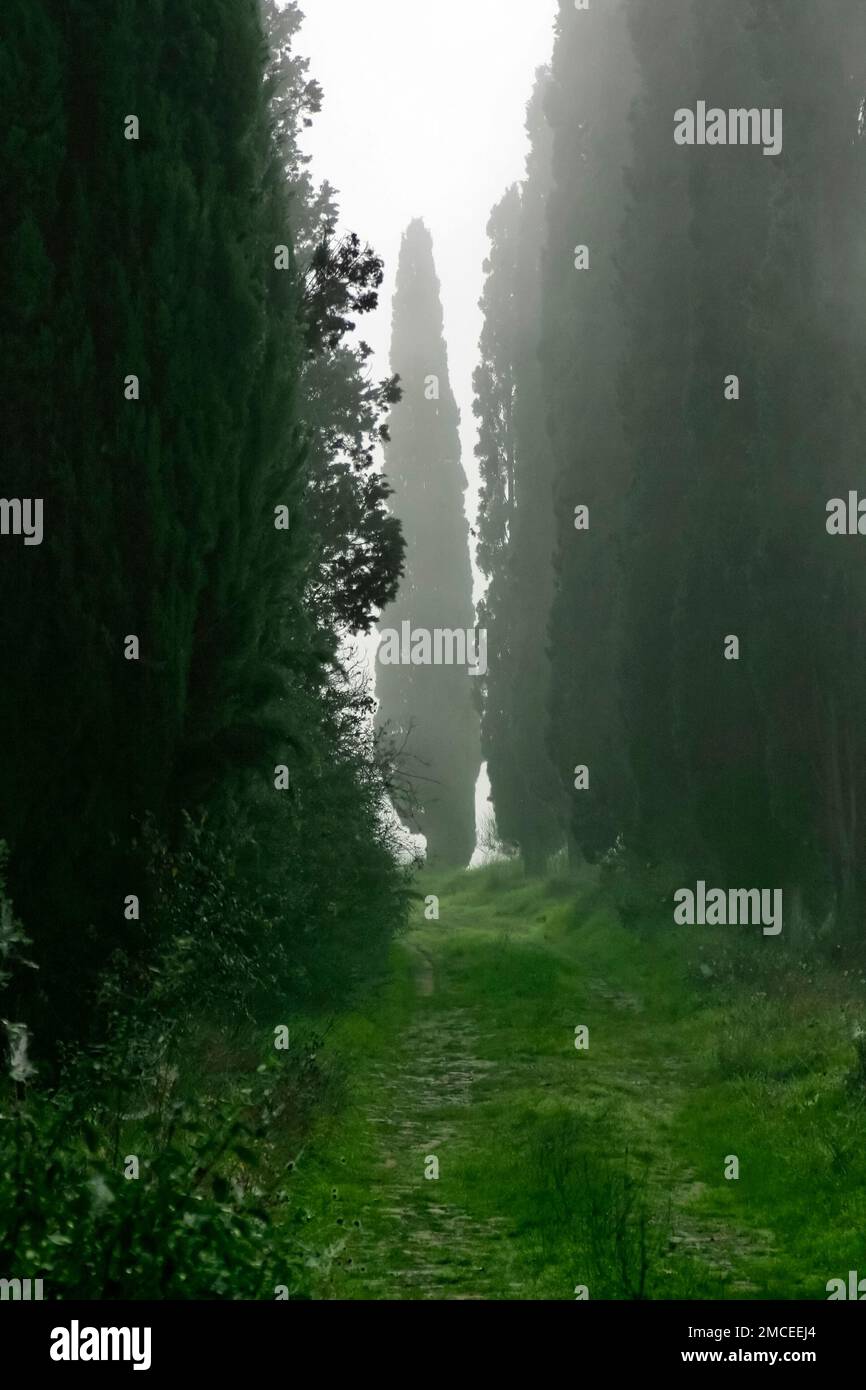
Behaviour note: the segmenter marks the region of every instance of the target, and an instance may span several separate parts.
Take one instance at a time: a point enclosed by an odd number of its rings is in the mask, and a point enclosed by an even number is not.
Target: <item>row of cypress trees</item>
[[[6,186],[0,223],[3,497],[43,499],[44,541],[28,548],[13,534],[0,536],[0,730],[0,833],[8,844],[8,889],[30,936],[38,972],[26,976],[18,1006],[43,1034],[86,1036],[101,973],[119,951],[130,982],[140,988],[163,941],[191,824],[213,857],[195,894],[186,886],[184,931],[218,940],[222,924],[204,920],[206,902],[227,920],[252,903],[246,942],[226,974],[257,975],[256,956],[274,936],[280,944],[282,994],[339,991],[375,962],[402,913],[402,890],[380,814],[383,772],[369,729],[369,694],[338,663],[340,637],[364,629],[397,586],[404,544],[371,461],[396,384],[370,382],[355,320],[375,305],[382,264],[355,238],[337,239],[334,193],[312,185],[298,139],[322,98],[296,51],[299,9],[248,0],[129,0],[107,7],[96,0],[12,0],[0,59],[1,163]]]
[[[863,647],[858,637],[866,596],[862,538],[827,534],[827,503],[857,489],[863,415],[866,18],[856,3],[782,3],[612,0],[581,10],[562,0],[553,55],[530,108],[531,160],[526,179],[494,213],[477,402],[484,494],[479,555],[490,581],[486,616],[502,658],[485,691],[484,734],[501,831],[532,859],[565,843],[591,859],[619,845],[645,862],[677,864],[672,873],[786,887],[821,917],[829,910],[856,929],[864,903],[863,799],[866,792]],[[674,143],[674,113],[703,99],[711,107],[783,110],[784,145],[773,159],[754,147],[681,147]],[[520,706],[526,654],[508,644],[529,623],[536,652],[534,706]],[[535,261],[529,286],[514,249],[544,199],[545,225],[530,231]],[[550,574],[554,594],[543,619],[522,573]],[[545,423],[520,430],[522,403],[541,399]],[[555,542],[535,526],[540,490],[553,518]],[[533,781],[521,764],[540,773],[547,801],[524,794]],[[514,323],[534,341],[527,350],[513,340]]]

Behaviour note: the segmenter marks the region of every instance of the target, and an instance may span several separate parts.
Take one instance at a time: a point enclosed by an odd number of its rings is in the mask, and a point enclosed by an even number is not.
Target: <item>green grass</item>
[[[855,1079],[854,1026],[865,1017],[863,979],[805,964],[784,939],[700,928],[624,928],[588,870],[583,878],[525,882],[514,864],[446,878],[420,878],[420,891],[440,895],[440,921],[426,922],[420,905],[410,935],[395,947],[391,982],[366,1009],[337,1023],[328,1046],[348,1076],[346,1105],[318,1120],[291,1181],[287,1214],[308,1250],[317,1298],[482,1298],[571,1299],[582,1284],[593,1298],[826,1298],[826,1281],[866,1267],[866,1094]],[[589,1050],[574,1049],[577,1025],[589,1027]],[[739,1180],[725,1180],[729,1155],[739,1158]],[[439,1162],[438,1180],[424,1178],[430,1156]]]

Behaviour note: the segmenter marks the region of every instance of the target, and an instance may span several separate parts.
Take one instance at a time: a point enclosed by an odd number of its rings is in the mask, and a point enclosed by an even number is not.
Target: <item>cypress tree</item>
[[[676,837],[679,848],[691,846],[697,876],[719,873],[732,882],[772,882],[772,835],[764,754],[766,732],[757,697],[757,623],[761,602],[756,566],[761,458],[756,385],[756,337],[751,331],[753,298],[765,264],[770,206],[778,174],[776,163],[751,146],[718,147],[706,145],[675,150],[689,184],[689,362],[684,400],[688,475],[682,482],[680,536],[660,532],[654,539],[659,552],[671,545],[680,567],[674,587],[670,661],[673,735],[683,774],[679,810],[691,828],[692,840]],[[751,0],[739,0],[725,9],[697,5],[683,11],[683,29],[691,22],[694,90],[723,111],[767,106],[751,29]],[[685,269],[675,249],[658,248],[673,272]],[[739,661],[725,656],[731,636],[740,643]],[[660,493],[667,479],[660,475],[655,481]],[[675,89],[665,95],[677,107]],[[672,341],[679,325],[667,325]]]
[[[866,668],[860,634],[864,604],[864,570],[858,550],[863,538],[827,534],[827,503],[858,490],[864,395],[864,287],[866,276],[862,230],[866,198],[866,17],[861,6],[845,0],[829,5],[810,4],[791,9],[773,1],[753,7],[753,30],[771,104],[784,110],[784,154],[772,163],[775,177],[767,255],[752,317],[761,353],[757,378],[760,419],[758,572],[762,602],[759,630],[760,691],[767,727],[767,759],[773,810],[783,847],[779,856],[785,883],[801,889],[814,916],[834,913],[838,924],[861,937],[866,881],[860,824],[866,789],[866,755],[862,716]]]
[[[402,523],[406,544],[405,574],[396,601],[382,612],[380,628],[400,632],[406,622],[413,632],[465,631],[474,627],[468,529],[464,509],[465,475],[461,464],[458,411],[450,385],[439,288],[430,233],[419,219],[409,225],[401,245],[393,310],[391,369],[401,379],[402,399],[393,411],[384,467],[394,491],[393,510]],[[377,680],[381,724],[389,728],[398,748],[405,744],[405,767],[417,801],[417,821],[403,804],[405,820],[426,835],[430,861],[465,866],[473,852],[475,841],[474,796],[480,761],[478,721],[473,702],[472,681],[466,665],[382,665],[380,650]]]
[[[624,636],[620,669],[625,736],[635,789],[635,813],[629,841],[644,859],[663,858],[688,843],[693,833],[686,802],[687,781],[682,747],[676,736],[676,691],[671,662],[679,581],[689,544],[685,505],[693,466],[687,420],[691,362],[689,280],[693,251],[689,228],[689,177],[683,150],[673,143],[673,112],[680,106],[683,74],[691,71],[694,63],[688,9],[680,0],[663,0],[650,11],[635,0],[625,6],[638,72],[638,93],[630,117],[632,151],[627,172],[628,200],[617,257],[619,292],[625,318],[625,349],[620,365],[620,404],[628,457],[628,488],[623,516]]]
[[[538,872],[562,838],[560,781],[548,755],[546,713],[550,696],[550,662],[547,649],[547,631],[553,588],[554,520],[552,486],[552,452],[548,438],[539,354],[542,257],[546,239],[546,214],[551,178],[551,138],[542,107],[549,74],[542,69],[526,116],[531,143],[525,184],[511,188],[493,212],[487,232],[492,240],[482,307],[486,316],[480,344],[481,360],[474,377],[479,434],[477,450],[482,482],[478,527],[478,561],[490,584],[479,611],[479,622],[488,632],[490,671],[482,683],[482,750],[487,764],[499,838],[520,846],[527,872]]]
[[[145,813],[170,832],[183,808],[204,800],[232,768],[260,767],[293,737],[289,706],[276,707],[286,670],[302,662],[313,641],[301,604],[298,537],[275,530],[274,507],[299,499],[302,461],[294,392],[301,347],[296,276],[276,269],[275,244],[290,241],[263,86],[263,37],[254,0],[221,0],[178,7],[133,1],[107,12],[92,0],[76,0],[63,15],[36,0],[16,32],[3,72],[7,87],[21,86],[38,42],[46,112],[21,118],[32,125],[44,163],[5,225],[4,360],[14,351],[19,390],[2,393],[11,407],[23,398],[39,406],[9,422],[9,477],[22,495],[44,497],[45,541],[31,550],[3,538],[0,560],[6,593],[22,588],[22,605],[3,605],[0,640],[9,668],[0,699],[9,752],[3,766],[3,821],[11,852],[10,891],[35,940],[39,990],[53,1023],[85,1027],[89,986],[114,947],[143,948],[148,928],[122,919],[123,894],[144,891],[134,842]],[[139,660],[125,660],[131,635],[139,639]]]
[[[597,6],[580,13],[564,0],[560,8],[546,111],[553,135],[553,188],[549,201],[549,232],[545,262],[541,353],[550,442],[553,451],[556,528],[555,587],[549,634],[552,667],[549,750],[566,798],[570,849],[593,858],[614,844],[629,816],[629,776],[621,714],[619,656],[624,638],[620,557],[627,481],[626,448],[618,390],[618,372],[624,355],[622,310],[617,297],[617,246],[625,208],[623,173],[629,150],[628,116],[635,83],[623,5]]]

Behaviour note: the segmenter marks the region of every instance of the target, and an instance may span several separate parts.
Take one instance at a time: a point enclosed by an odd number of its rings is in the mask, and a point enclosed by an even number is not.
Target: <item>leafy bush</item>
[[[5,1019],[9,1050],[9,1072],[0,1079],[0,1241],[6,1278],[43,1278],[48,1299],[140,1299],[275,1298],[275,1288],[285,1286],[292,1297],[307,1297],[307,1269],[316,1252],[305,1251],[283,1217],[290,1203],[286,1185],[293,1166],[286,1154],[308,1124],[310,1108],[321,1100],[325,1084],[317,1054],[322,1034],[301,1034],[290,1053],[270,1052],[268,1062],[255,1066],[256,1054],[238,1057],[234,1076],[219,1066],[216,1085],[195,1066],[196,1041],[200,1060],[208,1040],[194,1020],[181,1025],[163,1010],[175,987],[189,988],[189,978],[174,962],[155,969],[153,994],[134,1009],[125,1008],[120,974],[109,972],[103,999],[111,1035],[86,1049],[65,1048],[58,1083],[50,1089],[37,1084],[25,1026]],[[13,966],[25,963],[26,935],[15,917],[0,876],[0,987],[5,1005]]]

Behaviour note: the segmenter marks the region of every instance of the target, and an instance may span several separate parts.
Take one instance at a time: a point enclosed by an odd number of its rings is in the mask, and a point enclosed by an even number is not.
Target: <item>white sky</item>
[[[387,375],[391,306],[397,256],[403,231],[413,217],[422,216],[431,231],[442,290],[451,382],[461,411],[463,463],[468,479],[467,512],[474,521],[477,493],[472,385],[482,318],[477,306],[483,286],[482,264],[489,246],[485,231],[490,212],[510,184],[523,176],[527,145],[524,121],[536,68],[550,60],[557,0],[342,0],[300,0],[306,16],[297,49],[311,60],[310,73],[324,87],[324,108],[305,140],[316,181],[328,180],[338,191],[344,229],[355,231],[384,258],[386,276],[377,313],[359,321],[362,334],[376,351],[376,375]]]

